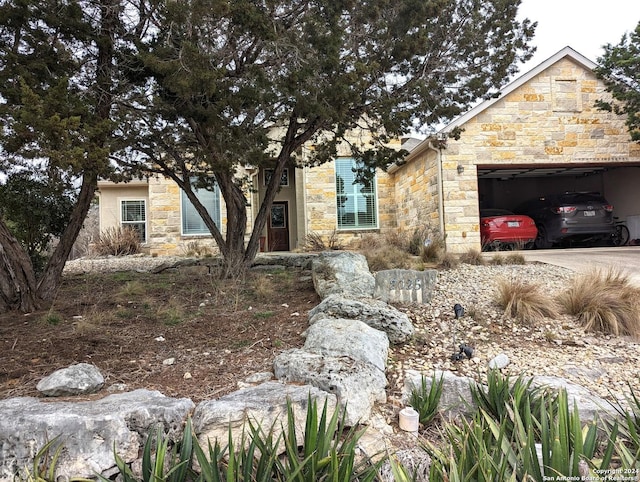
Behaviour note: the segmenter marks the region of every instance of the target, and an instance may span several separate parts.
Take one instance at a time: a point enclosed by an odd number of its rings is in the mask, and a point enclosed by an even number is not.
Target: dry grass
[[[187,243],[182,249],[183,255],[189,257],[212,257],[215,253],[215,249],[212,247],[203,243],[198,240],[194,240]]]
[[[500,254],[496,254],[489,260],[489,264],[494,265],[526,265],[526,260],[524,255],[520,253],[510,253],[505,255]]]
[[[439,262],[439,266],[443,269],[453,269],[460,265],[460,261],[459,257],[451,253],[443,252],[440,256],[438,260]]]
[[[526,260],[524,255],[520,253],[515,253],[515,252],[509,254],[505,256],[505,264],[512,265],[524,265],[526,264]]]
[[[256,276],[251,282],[250,285],[253,293],[259,301],[265,301],[269,300],[276,295],[276,294],[272,277],[265,274]]]
[[[137,301],[146,293],[146,289],[144,285],[138,280],[132,280],[126,282],[118,291],[115,295],[115,300],[121,303],[133,301]]]
[[[627,276],[618,270],[611,268],[605,271],[596,269],[576,277],[569,288],[558,296],[558,302],[566,313],[576,316],[586,330],[601,332],[618,336],[627,335],[640,339],[640,289],[632,285]]]
[[[552,318],[557,316],[558,312],[554,301],[543,291],[541,286],[536,284],[526,282],[521,280],[507,279],[503,278],[498,280],[496,301],[506,314],[522,323],[530,324],[534,324],[546,318]]]
[[[470,249],[460,255],[460,262],[465,264],[476,265],[480,266],[486,264],[484,257],[482,255],[481,251],[474,249]]]
[[[343,244],[339,239],[337,231],[333,230],[331,234],[327,236],[315,232],[311,232],[306,235],[302,248],[305,251],[309,251],[313,252],[331,250],[339,250],[344,248]]]
[[[140,252],[140,238],[138,232],[132,228],[114,227],[116,228],[108,228],[100,232],[94,243],[94,249],[97,255],[111,255],[118,256],[136,254]]]
[[[365,251],[363,253],[367,259],[369,269],[373,272],[396,268],[409,269],[412,265],[412,258],[409,253],[395,246],[387,246]]]

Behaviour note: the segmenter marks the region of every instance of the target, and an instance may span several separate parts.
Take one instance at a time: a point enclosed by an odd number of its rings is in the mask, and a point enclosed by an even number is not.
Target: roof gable
[[[598,65],[570,47],[567,46],[546,60],[505,86],[497,97],[485,101],[477,105],[439,130],[438,133],[447,133],[455,128],[460,127],[468,121],[531,80],[532,79],[559,61],[567,57],[588,70],[594,70]]]

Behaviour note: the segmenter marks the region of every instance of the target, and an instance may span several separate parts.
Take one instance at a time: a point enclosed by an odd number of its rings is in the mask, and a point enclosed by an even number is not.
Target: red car
[[[537,229],[533,219],[525,215],[515,214],[509,211],[501,209],[488,209],[480,211],[480,230],[482,245],[484,249],[499,249],[504,246],[514,248],[528,248],[532,247],[537,235]]]

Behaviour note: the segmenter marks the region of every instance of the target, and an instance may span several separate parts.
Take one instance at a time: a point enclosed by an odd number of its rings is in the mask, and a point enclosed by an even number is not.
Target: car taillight
[[[604,205],[603,204],[603,209],[607,212],[613,212],[614,207],[612,205],[608,204]]]
[[[575,212],[577,208],[574,206],[562,206],[558,207],[551,208],[551,210],[556,214],[567,213],[571,213]]]

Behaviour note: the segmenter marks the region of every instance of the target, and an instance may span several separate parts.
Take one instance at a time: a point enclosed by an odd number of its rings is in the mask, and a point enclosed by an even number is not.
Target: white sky
[[[640,0],[522,0],[518,16],[539,22],[532,43],[538,49],[529,62],[521,66],[519,75],[526,72],[553,55],[563,48],[569,46],[595,63],[603,52],[602,46],[608,43],[618,44],[623,34],[634,30],[640,20]]]

